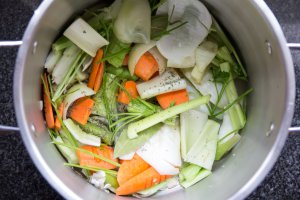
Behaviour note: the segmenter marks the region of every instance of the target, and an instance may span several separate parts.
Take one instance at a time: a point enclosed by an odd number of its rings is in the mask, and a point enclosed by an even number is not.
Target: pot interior
[[[284,37],[277,21],[263,1],[256,0],[252,1],[225,0],[221,1],[215,0],[206,0],[205,2],[213,14],[221,23],[232,37],[240,53],[249,75],[249,85],[254,88],[254,92],[247,98],[248,109],[247,114],[248,121],[243,131],[241,140],[231,153],[215,164],[212,175],[188,189],[175,191],[168,194],[161,194],[152,198],[176,199],[198,199],[202,197],[206,199],[240,199],[249,194],[260,182],[268,172],[277,158],[283,146],[292,117],[294,100],[294,78],[293,67],[289,51],[285,45]],[[23,39],[24,43],[20,49],[16,66],[14,88],[15,106],[18,120],[24,142],[33,160],[38,168],[51,185],[66,198],[71,199],[123,199],[112,194],[108,194],[93,187],[71,169],[62,165],[65,161],[50,140],[40,108],[41,90],[40,77],[44,63],[52,43],[74,16],[84,8],[96,2],[96,0],[54,0],[50,1],[44,1],[34,15],[27,29]]]

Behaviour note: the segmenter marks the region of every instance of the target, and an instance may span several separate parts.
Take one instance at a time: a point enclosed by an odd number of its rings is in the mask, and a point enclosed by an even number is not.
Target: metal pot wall
[[[229,155],[215,165],[212,175],[186,190],[181,190],[168,194],[156,196],[160,199],[197,199],[201,198],[210,199],[240,199],[246,197],[263,179],[272,167],[281,151],[287,136],[293,113],[295,89],[295,83],[292,59],[283,34],[277,21],[265,3],[260,0],[206,0],[205,2],[213,14],[226,28],[234,40],[240,52],[248,71],[250,85],[255,89],[248,99],[248,122],[242,133],[243,137],[239,143]],[[40,81],[38,75],[42,72],[44,63],[52,43],[65,27],[65,25],[73,16],[84,8],[96,2],[96,0],[49,0],[43,2],[36,11],[28,26],[23,39],[23,43],[18,54],[14,79],[14,93],[16,114],[23,140],[36,166],[51,185],[62,195],[68,199],[122,199],[126,197],[117,197],[112,194],[108,194],[95,188],[69,168],[63,166],[64,160],[54,146],[50,142],[40,107]]]

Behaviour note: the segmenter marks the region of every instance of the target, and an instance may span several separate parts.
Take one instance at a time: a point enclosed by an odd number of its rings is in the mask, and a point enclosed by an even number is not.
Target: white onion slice
[[[158,50],[157,47],[154,47],[149,50],[149,51],[155,59],[157,61],[159,70],[159,75],[163,74],[165,72],[167,65],[167,59],[164,57],[162,55]]]

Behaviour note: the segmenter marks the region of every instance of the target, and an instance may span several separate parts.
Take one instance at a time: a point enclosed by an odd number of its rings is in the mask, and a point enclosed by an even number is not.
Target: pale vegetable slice
[[[67,115],[68,109],[72,104],[74,101],[78,99],[86,96],[90,96],[95,94],[95,92],[85,84],[77,84],[70,88],[64,100],[63,118],[64,119],[66,119]]]
[[[58,145],[57,143],[57,146],[60,151],[66,159],[67,159],[68,163],[77,164],[78,162],[78,158],[74,150],[70,148],[66,147],[62,145]],[[64,142],[60,136],[55,137],[57,138],[53,138],[54,141],[58,143],[64,143]]]
[[[229,112],[225,112],[223,118],[223,122],[222,122],[218,136],[219,141],[220,140],[228,134],[230,133],[234,133],[235,130],[233,128],[230,117],[228,113]],[[224,138],[225,140],[230,138]]]
[[[191,73],[192,78],[198,83],[201,83],[201,81],[205,73],[207,68],[212,61],[216,55],[218,51],[218,46],[216,43],[208,41],[204,41],[196,50],[196,64]]]
[[[53,70],[56,64],[59,60],[61,58],[62,54],[60,51],[58,52],[52,50],[47,57],[47,59],[46,59],[44,67],[46,68],[48,73],[51,73]]]
[[[143,54],[147,52],[147,51],[155,46],[155,41],[150,41],[149,43],[145,44],[136,44],[132,49],[129,54],[128,63],[128,68],[131,75],[133,76],[134,74],[135,67],[137,63]]]
[[[186,88],[186,82],[185,80],[180,78],[180,77],[176,71],[172,69],[169,69],[160,76],[158,76],[154,78],[149,81],[140,83],[137,84],[137,89],[139,94],[142,99],[146,99],[165,93],[180,90]]]
[[[241,137],[239,134],[234,134],[234,133],[228,136],[226,136],[230,139],[225,138],[224,140],[218,142],[217,149],[216,153],[215,160],[219,160],[229,151],[238,143]]]
[[[217,147],[218,133],[220,126],[220,124],[212,120],[208,120],[205,125],[199,136],[187,154],[185,161],[202,167],[208,170],[211,170],[215,157]]]
[[[59,84],[61,83],[68,71],[71,66],[76,59],[80,51],[80,50],[76,45],[72,45],[66,49],[63,54],[63,55],[56,64],[53,70],[52,75],[52,76],[54,83]]]
[[[65,119],[67,120],[63,120],[63,122],[67,128],[77,141],[78,140],[80,143],[93,146],[100,146],[101,142],[101,138],[90,134],[88,134],[81,130],[81,128],[77,125],[70,119]]]
[[[195,52],[195,50],[191,55],[184,58],[178,63],[174,62],[175,61],[171,59],[167,61],[167,67],[176,68],[189,68],[194,67],[196,63]]]
[[[87,53],[92,57],[96,57],[95,56],[99,48],[109,44],[109,42],[105,39],[87,23],[86,23],[83,19],[79,18],[73,22],[65,31],[63,34],[75,44],[80,48]]]
[[[82,65],[83,65],[83,67],[82,72],[83,72],[91,66],[93,59],[93,57],[89,57],[91,56],[87,57]]]
[[[166,58],[172,63],[181,64],[179,63],[184,63],[184,60],[186,57],[193,56],[193,54],[198,45],[204,40],[207,35],[212,23],[211,15],[205,6],[199,1],[192,0],[184,7],[184,11],[180,20],[185,24],[179,28],[174,30],[169,34],[164,36],[157,42],[157,46],[162,55]],[[171,15],[170,13],[175,7],[169,2],[169,16]],[[177,0],[176,3],[180,4],[180,0]]]
[[[151,9],[148,0],[123,0],[117,17],[114,23],[113,28],[114,33],[118,39],[122,42],[127,43],[146,43],[150,42],[151,20]]]
[[[153,57],[154,57],[158,64],[159,71],[159,75],[163,74],[165,72],[167,65],[167,59],[161,55],[162,54],[158,51],[157,47],[153,47],[153,48],[149,50],[149,53],[151,53]]]
[[[178,126],[174,128],[167,125],[164,125],[161,129],[144,144],[137,152],[138,155],[162,175],[174,175],[179,173],[179,169],[177,167],[181,167],[180,146],[180,141],[179,128]]]
[[[186,159],[187,151],[188,153],[190,149],[193,145],[199,136],[202,130],[208,119],[208,115],[202,112],[201,112],[194,110],[190,110],[180,114],[180,124],[181,132],[180,130],[181,138],[181,155],[183,159]]]
[[[193,79],[191,75],[191,73],[192,69],[181,69],[181,70],[187,79],[194,85],[197,90],[199,90],[202,95],[211,95],[211,97],[210,101],[214,104],[216,104],[218,99],[218,93],[220,93],[222,89],[222,84],[220,83],[214,83],[212,74],[209,70],[205,73],[203,78],[201,84],[196,83]],[[228,105],[228,100],[226,95],[225,92],[224,92],[217,106],[220,108],[223,108]]]
[[[135,152],[130,152],[132,153],[129,153],[125,155],[120,156],[119,159],[124,160],[131,160],[134,156]]]
[[[203,179],[212,174],[212,172],[208,170],[204,169],[201,169],[200,171],[194,179],[181,182],[181,185],[185,188],[187,188],[193,185]]]

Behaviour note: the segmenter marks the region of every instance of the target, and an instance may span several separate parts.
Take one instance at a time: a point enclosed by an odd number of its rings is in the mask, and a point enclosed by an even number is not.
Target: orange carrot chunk
[[[185,88],[182,90],[166,93],[159,95],[156,97],[158,102],[163,109],[167,109],[169,107],[173,105],[178,105],[187,102],[189,99],[188,94]]]
[[[124,87],[130,95],[131,97],[135,99],[136,98],[139,96],[136,86],[136,83],[133,81],[127,81],[124,86]],[[118,96],[118,102],[125,104],[129,104],[130,102],[130,98],[125,91],[122,90]]]
[[[143,80],[146,81],[148,81],[157,71],[158,73],[158,64],[154,57],[153,57],[151,53],[147,52],[145,54],[141,56],[141,57],[137,63],[135,67],[135,69],[134,73]]]
[[[44,103],[44,108],[46,121],[47,127],[51,129],[54,128],[55,125],[53,111],[50,98],[49,96],[50,94],[49,88],[48,81],[46,73],[45,73],[43,77],[44,81],[44,85],[45,84],[43,88],[44,94],[43,93]]]
[[[58,116],[56,116],[55,123],[55,129],[59,131],[61,127],[61,124],[59,120]],[[63,102],[62,102],[59,107],[58,109],[58,113],[60,117],[61,118],[62,118],[64,106]]]
[[[107,169],[114,169],[117,167],[114,165],[104,161],[99,158],[94,157],[94,156],[83,152],[79,150],[76,150],[76,153],[79,160],[79,164],[82,166],[97,167],[99,167]],[[113,153],[114,155],[113,148],[106,145],[104,146],[98,147],[86,145],[79,147],[82,149],[84,149],[95,154],[105,157],[113,161],[118,162],[118,160],[113,158]]]
[[[93,87],[93,90],[96,92],[99,90],[102,82],[104,71],[104,62],[101,62],[99,66],[95,81],[95,83]]]
[[[100,48],[97,52],[97,53],[94,59],[93,60],[92,64],[92,68],[89,79],[88,84],[87,86],[92,89],[93,89],[96,81],[97,74],[99,70],[100,64],[100,62],[103,56],[103,50],[101,49]]]
[[[143,160],[138,154],[135,154],[133,158],[130,160],[124,160],[121,165],[118,171],[117,178],[117,180],[119,184],[120,185],[124,184],[127,181],[137,175],[141,173],[150,167],[150,165]]]
[[[77,122],[83,125],[85,125],[86,124],[90,114],[91,114],[91,111],[94,104],[94,102],[91,98],[85,97],[84,97],[75,101],[70,110],[70,112],[69,117],[76,121]]]
[[[141,173],[135,176],[126,182],[119,186],[121,187],[117,188],[116,193],[118,195],[127,195],[132,194],[139,191],[146,189],[162,182],[162,177],[164,181],[165,179],[163,174],[163,176],[158,173],[152,166]],[[172,176],[167,176],[168,178]]]

